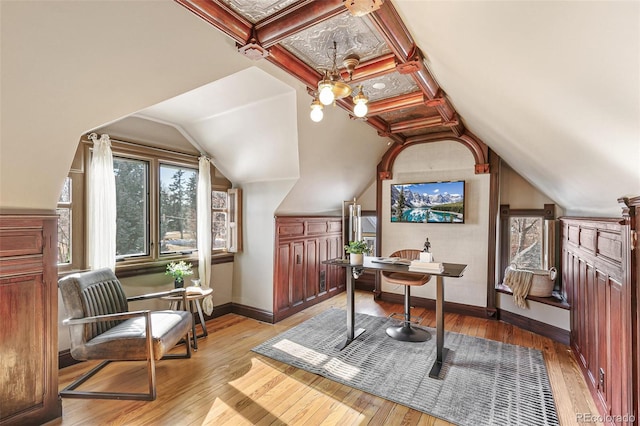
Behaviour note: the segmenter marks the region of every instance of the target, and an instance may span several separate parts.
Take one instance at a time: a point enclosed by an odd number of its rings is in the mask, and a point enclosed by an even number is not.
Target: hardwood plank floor
[[[343,293],[273,325],[230,314],[208,321],[209,336],[198,340],[199,349],[191,359],[164,360],[157,363],[157,399],[153,402],[63,399],[63,417],[47,425],[320,425],[448,425],[445,421],[250,352],[252,347],[331,307],[344,308],[347,296]],[[455,314],[445,314],[446,330],[536,348],[543,351],[561,425],[576,425],[576,413],[598,413],[570,348],[506,323]],[[80,388],[88,390],[119,390],[131,392],[144,392],[147,383],[145,365],[141,361],[112,364]],[[393,312],[402,312],[403,306],[374,301],[370,293],[358,292],[356,296],[356,311],[372,315],[386,316]],[[97,363],[85,362],[59,370],[60,389]],[[423,317],[422,325],[435,327],[435,313],[422,309],[416,309],[411,314]]]

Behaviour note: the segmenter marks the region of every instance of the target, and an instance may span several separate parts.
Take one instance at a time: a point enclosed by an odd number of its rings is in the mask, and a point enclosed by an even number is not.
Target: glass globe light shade
[[[321,106],[318,101],[318,105],[313,105],[312,103],[310,115],[311,120],[315,122],[319,122],[323,119],[323,115],[322,106]]]
[[[368,111],[368,106],[367,108],[366,102],[357,102],[354,108],[354,112],[355,116],[360,118],[365,117]]]
[[[324,84],[318,89],[320,90],[319,94],[319,98],[320,102],[324,105],[329,105],[333,103],[335,99],[335,96],[333,92],[330,84]]]

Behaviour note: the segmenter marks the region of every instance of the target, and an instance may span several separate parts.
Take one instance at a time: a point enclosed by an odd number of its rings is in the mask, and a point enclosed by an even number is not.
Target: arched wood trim
[[[484,174],[490,172],[489,161],[489,149],[487,145],[466,129],[464,135],[458,136],[448,132],[444,133],[435,133],[407,138],[404,144],[395,143],[387,150],[378,166],[378,174],[377,178],[383,180],[392,178],[392,169],[396,158],[403,150],[413,145],[449,140],[459,142],[468,148],[474,157],[475,163],[475,174]]]

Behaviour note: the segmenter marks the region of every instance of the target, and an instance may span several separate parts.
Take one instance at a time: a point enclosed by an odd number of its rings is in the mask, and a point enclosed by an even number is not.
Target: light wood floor
[[[422,413],[283,364],[251,352],[251,348],[264,341],[332,306],[344,308],[346,300],[344,293],[273,325],[263,323],[237,315],[229,314],[208,322],[209,337],[198,340],[199,349],[191,359],[164,360],[157,363],[157,399],[151,402],[63,399],[63,416],[49,425],[277,425],[444,425],[448,423]],[[445,320],[446,330],[536,348],[543,351],[560,419],[562,425],[576,425],[576,413],[598,413],[569,347],[505,323],[447,313]],[[146,382],[144,362],[113,363],[82,387],[87,390],[119,390],[131,392],[145,392]],[[370,293],[358,292],[356,299],[356,311],[384,317],[392,312],[402,312],[400,305],[374,301]],[[60,370],[60,389],[96,363],[82,363]],[[416,308],[412,314],[424,317],[422,324],[435,328],[435,312]]]

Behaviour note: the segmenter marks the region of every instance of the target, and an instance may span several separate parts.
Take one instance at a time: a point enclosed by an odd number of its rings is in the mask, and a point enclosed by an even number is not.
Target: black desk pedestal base
[[[436,359],[433,366],[429,373],[429,377],[437,379],[439,376],[440,372],[445,360],[446,360],[447,354],[449,350],[448,348],[442,348],[442,356],[441,360]]]
[[[354,334],[352,339],[348,339],[342,344],[336,346],[336,350],[337,349],[341,351],[362,334],[365,332],[365,329],[361,328],[354,331]]]

